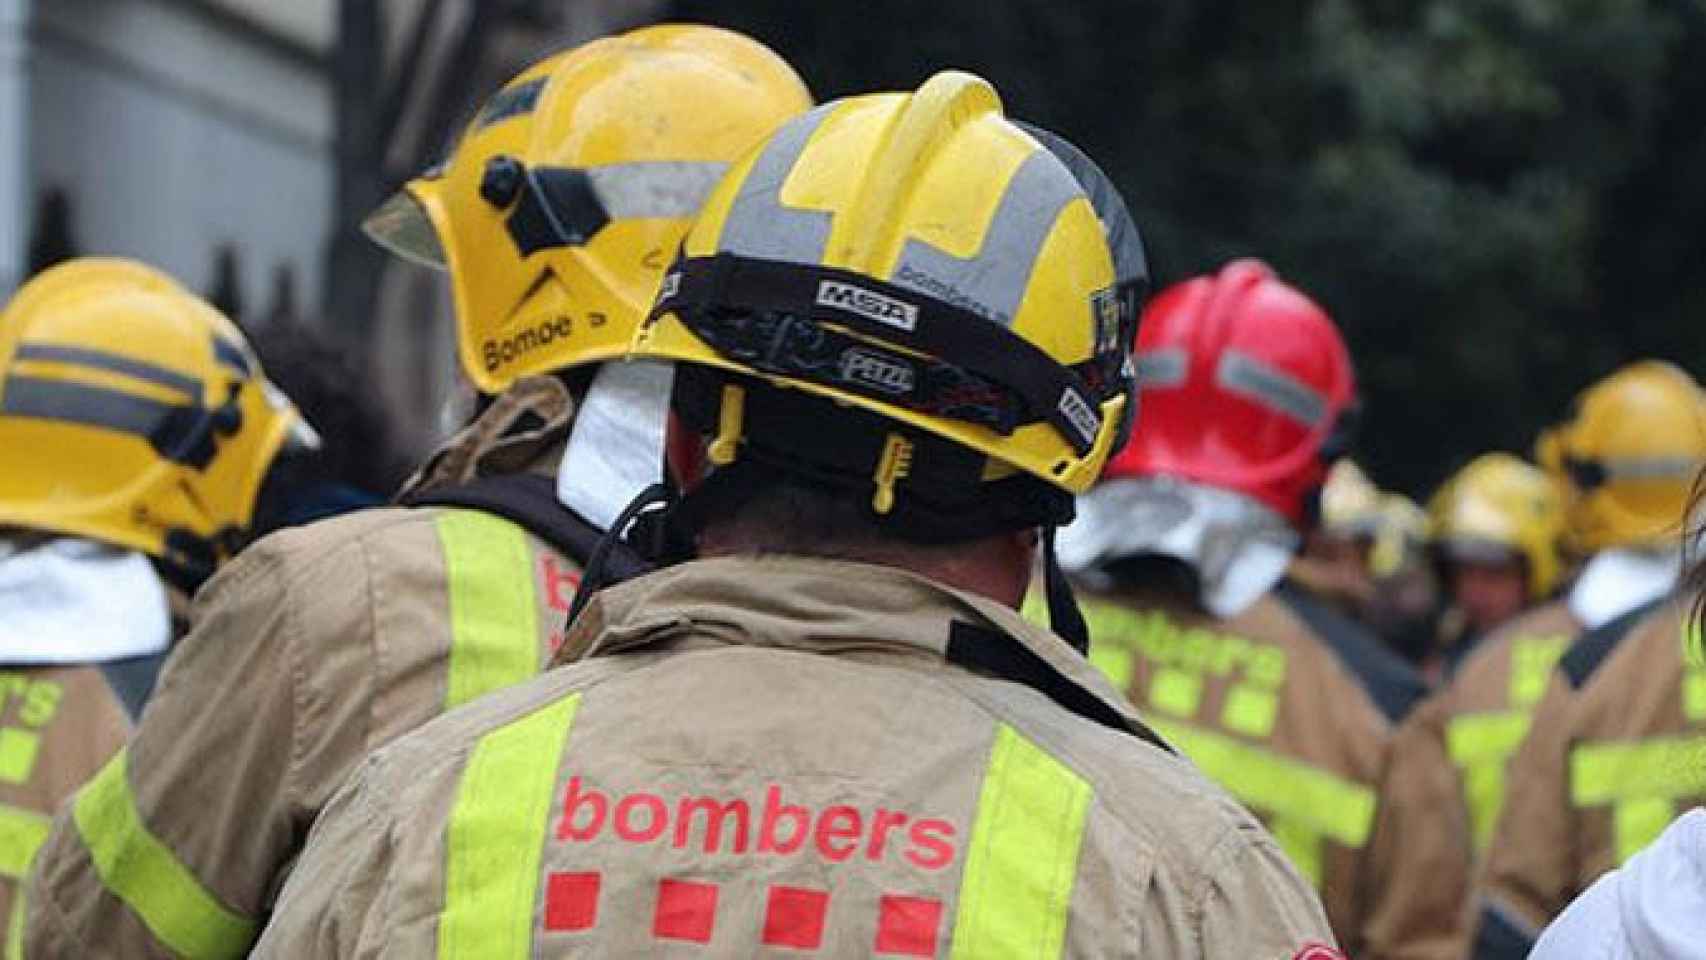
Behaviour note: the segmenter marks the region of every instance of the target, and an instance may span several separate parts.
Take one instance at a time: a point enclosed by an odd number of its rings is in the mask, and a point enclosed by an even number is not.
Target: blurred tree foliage
[[[1493,447],[1528,452],[1536,429],[1563,415],[1575,390],[1637,355],[1660,355],[1706,371],[1706,0],[1276,0],[1236,3],[1189,0],[816,0],[676,0],[673,16],[739,28],[765,40],[796,64],[822,99],[876,89],[908,89],[940,66],[964,67],[994,80],[1012,114],[1060,131],[1094,155],[1121,184],[1144,230],[1162,284],[1214,268],[1232,256],[1259,255],[1326,305],[1346,330],[1359,364],[1367,407],[1360,456],[1382,484],[1420,494],[1473,454]]]

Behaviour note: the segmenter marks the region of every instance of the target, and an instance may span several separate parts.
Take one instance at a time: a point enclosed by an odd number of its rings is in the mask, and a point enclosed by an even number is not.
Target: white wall
[[[84,252],[130,255],[155,263],[202,292],[211,286],[215,248],[226,241],[239,247],[245,308],[256,315],[268,305],[274,265],[294,264],[299,306],[318,304],[332,192],[332,100],[327,76],[319,63],[230,20],[206,16],[187,5],[151,0],[52,0],[38,5],[31,34],[29,150],[35,191],[59,185],[71,194],[75,237]]]

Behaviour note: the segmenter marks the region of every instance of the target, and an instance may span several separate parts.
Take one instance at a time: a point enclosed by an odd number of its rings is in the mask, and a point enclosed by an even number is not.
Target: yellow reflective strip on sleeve
[[[448,826],[444,911],[438,926],[439,957],[508,960],[530,957],[540,868],[558,767],[581,698],[577,693],[485,735],[475,747],[464,770]]]
[[[1454,763],[1461,768],[1483,761],[1508,759],[1514,755],[1527,733],[1531,720],[1530,714],[1519,710],[1498,713],[1468,714],[1451,719],[1447,729],[1447,749]]]
[[[997,730],[972,829],[953,929],[951,958],[1056,957],[1062,953],[1079,854],[1092,793],[1087,781],[1006,725]]]
[[[1645,798],[1621,801],[1615,805],[1613,815],[1614,839],[1617,861],[1620,865],[1657,839],[1677,816],[1676,806],[1666,798]]]
[[[1692,670],[1684,675],[1684,713],[1687,720],[1698,723],[1706,720],[1706,670]]]
[[[1323,858],[1323,839],[1320,833],[1308,825],[1284,816],[1276,816],[1269,826],[1275,840],[1300,874],[1317,890],[1322,889],[1325,873]]]
[[[1544,694],[1553,670],[1569,645],[1570,639],[1567,635],[1522,636],[1512,643],[1510,657],[1509,697],[1512,704],[1519,707],[1531,707],[1537,704]]]
[[[21,883],[16,890],[7,926],[4,957],[8,960],[23,960],[22,937],[26,913],[26,891]]]
[[[7,805],[0,805],[0,877],[20,879],[26,874],[35,853],[48,836],[51,828],[51,819],[39,813]]]
[[[533,562],[525,532],[515,524],[495,516],[471,510],[450,510],[439,516],[436,525],[446,562],[452,632],[445,705],[447,709],[534,677],[540,670],[540,648]]]
[[[1371,788],[1228,737],[1152,716],[1147,719],[1151,727],[1181,749],[1205,774],[1246,805],[1313,829],[1327,838],[1353,848],[1361,848],[1370,836],[1376,810],[1376,794]]]
[[[1600,806],[1626,800],[1679,799],[1706,794],[1706,737],[1674,737],[1632,742],[1588,743],[1577,746],[1571,753],[1571,802],[1578,807]]]
[[[255,923],[224,906],[143,824],[127,779],[127,750],[122,750],[78,793],[73,810],[75,823],[104,886],[136,913],[158,940],[178,955],[196,960],[242,956],[257,933]]]

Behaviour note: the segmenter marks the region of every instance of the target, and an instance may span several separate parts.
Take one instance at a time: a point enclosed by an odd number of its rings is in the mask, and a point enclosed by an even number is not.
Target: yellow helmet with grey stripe
[[[1564,508],[1557,484],[1538,468],[1510,454],[1495,451],[1476,458],[1445,482],[1430,501],[1431,526],[1430,541],[1438,559],[1444,563],[1496,564],[1519,558],[1525,566],[1531,601],[1549,597],[1562,575],[1560,548],[1564,527]]]
[[[1074,174],[1054,154],[1004,116],[995,89],[978,77],[951,71],[935,75],[913,94],[874,94],[830,103],[790,123],[734,168],[709,198],[635,343],[634,355],[678,361],[675,412],[686,424],[712,439],[707,452],[716,469],[705,485],[741,468],[776,471],[865,494],[877,519],[904,538],[941,542],[1032,526],[1051,527],[1072,518],[1072,494],[1087,488],[1119,441],[1131,395],[1129,355],[1136,301],[1120,288],[1103,226]]]
[[[0,525],[86,537],[145,552],[196,581],[233,550],[252,520],[259,491],[275,458],[291,441],[309,447],[317,442],[291,402],[269,383],[239,329],[221,313],[158,271],[132,260],[86,258],[53,267],[22,287],[0,315],[0,445],[8,465],[0,474]]]
[[[454,295],[461,366],[476,386],[487,393],[500,392],[519,377],[621,356],[652,299],[658,281],[709,190],[743,152],[812,102],[794,70],[765,46],[738,33],[702,26],[664,24],[598,40],[544,60],[518,75],[482,107],[445,163],[415,179],[367,221],[366,230],[379,243],[410,259],[448,268]]]
[[[1578,394],[1570,420],[1541,434],[1536,459],[1566,491],[1566,535],[1572,547],[1585,553],[1621,546],[1656,546],[1675,542],[1683,527],[1683,514],[1692,483],[1706,461],[1706,393],[1692,377],[1671,363],[1644,359],[1621,369]]]

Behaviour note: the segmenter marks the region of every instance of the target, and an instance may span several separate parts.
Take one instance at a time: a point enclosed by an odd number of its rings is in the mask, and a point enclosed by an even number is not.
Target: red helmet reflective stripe
[[[1145,312],[1134,349],[1140,395],[1136,426],[1131,442],[1109,463],[1104,479],[1164,475],[1247,494],[1300,525],[1308,495],[1324,481],[1326,465],[1322,450],[1331,442],[1355,396],[1355,381],[1348,350],[1329,316],[1304,294],[1280,281],[1266,265],[1250,259],[1231,262],[1216,275],[1194,278],[1160,293]]]

